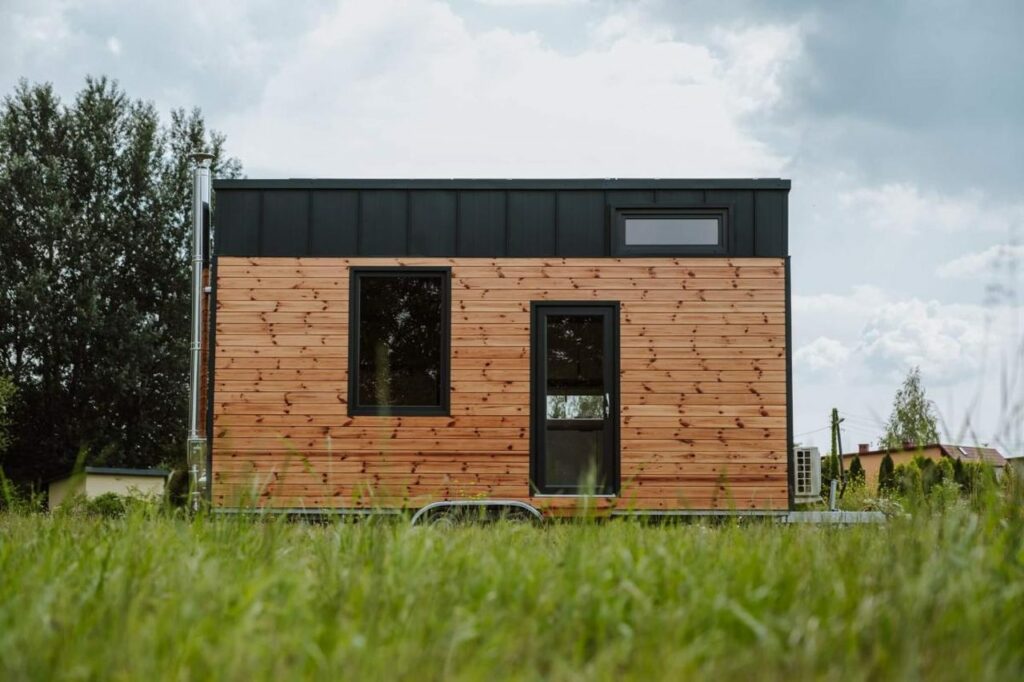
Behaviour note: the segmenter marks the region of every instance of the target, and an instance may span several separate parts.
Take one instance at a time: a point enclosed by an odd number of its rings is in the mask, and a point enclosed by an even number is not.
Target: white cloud
[[[950,384],[973,376],[983,368],[987,358],[994,358],[1014,336],[1016,320],[1014,309],[968,304],[948,304],[917,298],[895,298],[874,287],[856,287],[847,295],[828,294],[794,297],[794,313],[798,329],[811,320],[818,328],[826,327],[839,338],[819,337],[796,352],[805,351],[806,369],[815,370],[827,366],[829,360],[849,361],[852,379],[862,382],[883,382],[901,378],[910,367],[920,366],[924,374],[935,384]],[[849,351],[844,356],[839,348]]]
[[[840,209],[853,212],[863,222],[863,226],[879,232],[891,234],[918,234],[939,235],[960,232],[991,232],[1004,234],[1024,221],[1024,204],[998,204],[979,191],[973,190],[954,196],[921,190],[918,186],[908,183],[892,183],[879,186],[858,187],[839,193]]]
[[[794,363],[813,372],[821,372],[838,370],[846,363],[850,356],[851,352],[843,343],[835,339],[824,336],[821,336],[795,350],[794,355]]]
[[[990,276],[994,273],[1012,268],[1019,268],[1021,261],[1024,261],[1024,246],[1004,244],[992,246],[981,251],[965,254],[947,262],[940,266],[937,271],[940,277],[954,279],[973,279],[984,276]]]
[[[598,27],[587,48],[569,55],[547,47],[537,34],[502,30],[472,31],[446,4],[424,0],[405,2],[385,1],[374,3],[341,2],[301,39],[294,53],[269,76],[258,105],[237,113],[224,128],[251,173],[369,176],[752,176],[777,175],[786,161],[755,140],[743,127],[743,113],[759,103],[769,106],[775,94],[761,82],[791,56],[793,38],[780,29],[733,39],[722,32],[720,51],[674,39],[665,31],[635,31],[627,14],[621,31]],[[764,65],[753,70],[740,66],[745,55],[757,54]]]
[[[113,37],[108,38],[106,45],[110,53],[116,56],[120,56],[122,48],[120,41],[117,38],[112,36]]]

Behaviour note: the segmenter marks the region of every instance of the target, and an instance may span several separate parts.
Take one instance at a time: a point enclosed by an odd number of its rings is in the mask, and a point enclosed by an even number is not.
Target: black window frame
[[[348,361],[348,413],[349,417],[364,416],[402,417],[407,416],[450,416],[451,370],[451,268],[434,266],[351,266],[349,270],[349,338]],[[378,276],[419,276],[428,275],[439,276],[442,280],[441,293],[442,297],[440,391],[440,405],[407,405],[395,406],[363,405],[359,404],[358,378],[360,337],[359,332],[360,311],[359,280],[363,275]]]
[[[580,497],[585,496],[614,498],[621,495],[621,463],[622,457],[620,424],[622,417],[621,388],[621,360],[622,350],[621,327],[621,302],[617,300],[551,300],[530,300],[530,303],[530,446],[530,497]],[[608,387],[609,401],[609,413],[605,421],[610,431],[610,450],[605,453],[611,479],[604,490],[587,496],[574,486],[548,485],[542,470],[542,456],[548,456],[542,443],[546,426],[546,380],[547,347],[545,322],[547,313],[583,314],[588,309],[611,312],[609,334],[605,340],[607,350],[605,363],[609,363],[611,383]]]
[[[611,206],[609,224],[611,232],[611,255],[615,257],[656,256],[729,256],[730,241],[730,207],[726,205],[670,206],[661,205],[649,206]],[[718,221],[718,243],[714,245],[682,244],[640,245],[630,245],[626,243],[626,220],[631,218],[712,218]]]

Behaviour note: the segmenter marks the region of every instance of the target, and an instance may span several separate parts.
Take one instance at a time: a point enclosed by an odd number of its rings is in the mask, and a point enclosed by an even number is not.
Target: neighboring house
[[[1019,477],[1024,477],[1024,455],[1017,454],[1019,455],[1007,456],[1006,459],[1008,469],[1012,468]]]
[[[944,457],[965,462],[983,462],[993,467],[997,476],[1001,476],[1007,460],[994,448],[939,444],[916,446],[911,443],[904,443],[902,447],[896,448],[871,450],[868,444],[860,444],[858,453],[843,453],[844,469],[848,470],[853,456],[858,456],[865,471],[867,485],[872,487],[877,485],[880,465],[886,454],[890,454],[895,465],[905,464],[920,456],[936,461]]]
[[[48,493],[48,504],[50,509],[54,509],[64,501],[78,495],[84,495],[88,500],[107,493],[115,493],[119,495],[159,498],[163,496],[169,472],[164,470],[96,467],[87,466],[81,472],[50,482]]]
[[[728,510],[779,512],[791,508],[790,283],[787,228],[788,180],[249,180],[216,180],[211,288],[205,298],[212,348],[203,348],[208,494],[216,510],[258,505],[281,510],[357,511],[371,507],[416,509],[438,501],[510,500],[552,513],[586,504],[632,513]]]

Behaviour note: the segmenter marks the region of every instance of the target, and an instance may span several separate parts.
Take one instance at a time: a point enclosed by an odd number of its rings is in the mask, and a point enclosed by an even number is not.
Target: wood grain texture
[[[784,509],[787,504],[787,444],[785,267],[782,259],[656,258],[607,259],[377,258],[222,258],[218,264],[214,397],[214,504],[224,506],[247,504],[272,507],[416,507],[438,499],[493,497],[523,499],[554,513],[571,513],[576,503],[570,499],[529,497],[530,300],[620,301],[621,495],[597,506],[644,510],[703,509]],[[451,415],[438,417],[350,417],[347,413],[349,266],[441,265],[452,267]]]

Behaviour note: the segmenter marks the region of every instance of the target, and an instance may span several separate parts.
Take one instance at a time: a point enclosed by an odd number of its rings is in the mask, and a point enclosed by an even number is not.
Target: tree
[[[926,397],[919,368],[914,367],[908,373],[901,387],[895,395],[892,411],[885,432],[881,440],[883,447],[894,449],[901,448],[903,443],[910,442],[920,446],[938,442],[937,418],[931,403]]]
[[[17,393],[17,388],[13,381],[7,376],[0,375],[0,455],[1,457],[10,445],[10,438],[11,416],[14,407],[14,403]]]
[[[878,490],[879,496],[891,492],[895,489],[895,469],[894,462],[890,454],[887,452],[880,463],[878,479]]]
[[[115,83],[104,78],[88,78],[72,104],[62,104],[50,85],[21,82],[0,107],[0,374],[11,375],[20,396],[12,414],[13,445],[0,464],[15,480],[32,481],[68,471],[79,451],[90,464],[137,466],[174,462],[183,452],[187,394],[189,315],[190,154],[201,149],[214,154],[213,174],[230,178],[240,174],[240,163],[225,156],[223,135],[208,131],[199,111],[174,110],[165,126],[152,104],[130,99]]]
[[[866,474],[858,455],[855,454],[851,461],[849,469],[849,476],[851,483],[858,486],[862,486],[865,484]]]

